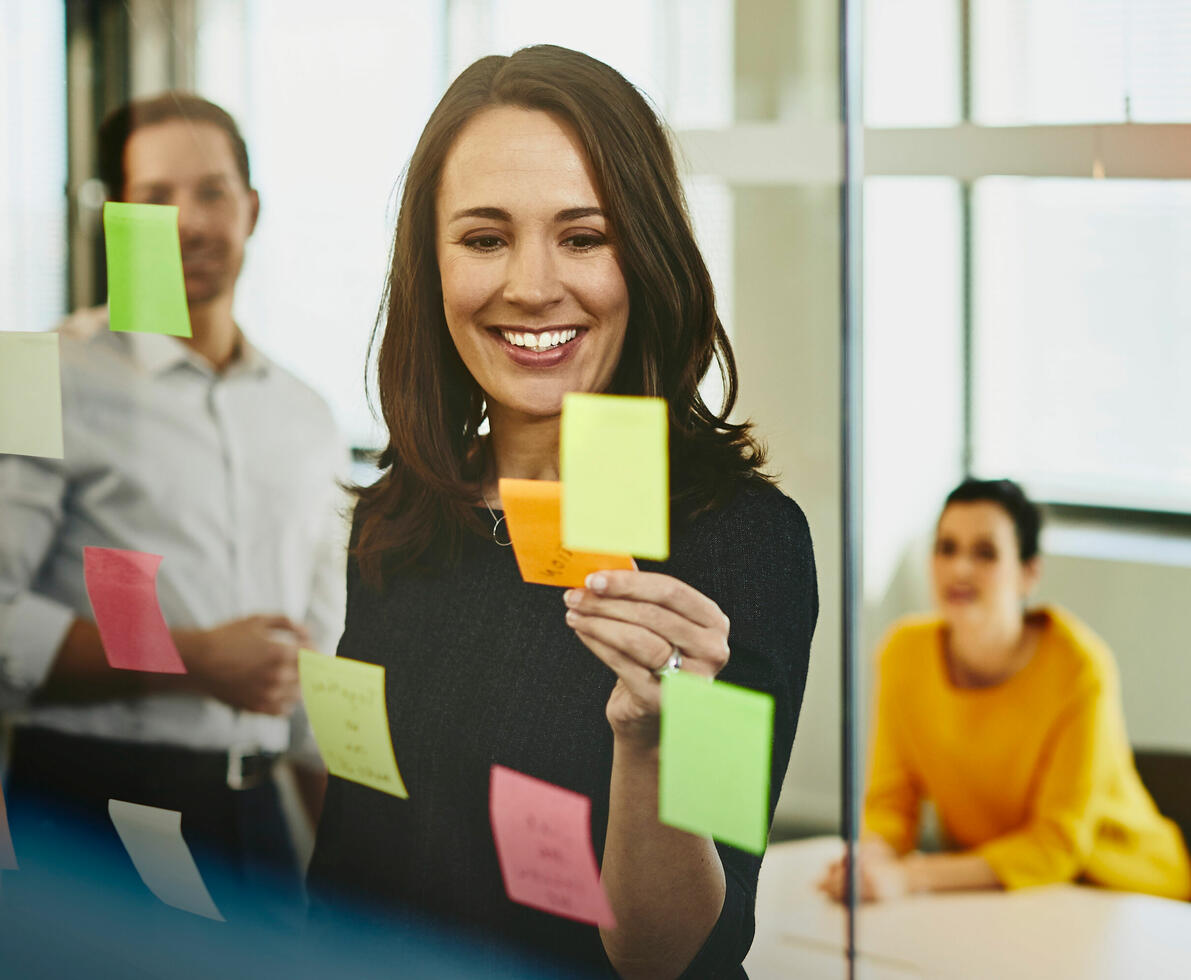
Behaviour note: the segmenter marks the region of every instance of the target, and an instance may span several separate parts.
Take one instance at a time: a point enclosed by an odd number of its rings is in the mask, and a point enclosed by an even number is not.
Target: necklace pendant
[[[494,541],[502,547],[508,547],[512,544],[510,535],[508,540],[501,540],[498,534],[498,530],[502,524],[506,525],[505,531],[507,535],[507,524],[505,515],[503,515],[495,521],[492,532]]]

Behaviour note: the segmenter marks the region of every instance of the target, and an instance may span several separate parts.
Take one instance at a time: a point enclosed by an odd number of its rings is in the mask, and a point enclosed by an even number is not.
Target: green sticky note
[[[768,837],[770,772],[772,751],[774,703],[771,695],[678,671],[663,677],[659,759],[659,818],[662,822],[761,855]]]
[[[59,458],[64,457],[58,333],[0,332],[0,453]]]
[[[323,759],[332,774],[402,798],[409,797],[398,769],[392,743],[386,708],[384,667],[340,657],[331,657],[302,648],[299,653],[300,681],[305,708]]]
[[[631,555],[661,560],[669,556],[669,498],[667,413],[665,401],[659,398],[571,393],[564,395],[561,426],[562,539],[565,547],[573,551]]]
[[[103,212],[106,248],[110,329],[114,331],[165,334],[182,337],[192,336],[185,290],[178,225],[178,208],[174,206],[105,202]]]

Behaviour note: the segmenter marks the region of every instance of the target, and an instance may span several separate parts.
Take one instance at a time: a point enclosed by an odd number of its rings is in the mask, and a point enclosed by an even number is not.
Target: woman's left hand
[[[714,601],[676,578],[659,573],[619,570],[595,573],[587,577],[587,588],[567,590],[563,598],[569,608],[565,619],[583,643],[618,675],[618,681],[607,704],[606,715],[616,737],[630,739],[647,748],[658,742],[661,679],[653,672],[666,666],[676,648],[682,657],[681,670],[712,678],[720,673],[729,660],[729,620]]]

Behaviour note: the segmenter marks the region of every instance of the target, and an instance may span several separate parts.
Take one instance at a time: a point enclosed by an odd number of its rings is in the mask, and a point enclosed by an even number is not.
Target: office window
[[[1015,125],[1102,122],[1191,122],[1191,3],[1174,0],[972,0],[972,60],[973,112],[975,121],[991,125]]]
[[[1043,498],[1079,503],[1180,511],[1191,509],[1191,283],[1191,182],[1167,182],[990,178],[976,183],[973,204],[973,380],[975,469],[981,473],[1017,475]]]
[[[44,330],[53,327],[66,313],[67,252],[65,35],[64,5],[31,0],[11,0],[0,5],[0,119],[0,171],[6,175],[0,195],[0,323],[5,330]]]
[[[958,3],[953,0],[867,0],[865,7],[864,109],[865,125],[875,127],[916,127],[956,125],[960,120],[960,54],[961,28]]]
[[[350,441],[359,446],[379,446],[382,431],[372,417],[364,395],[365,354],[380,300],[395,217],[397,183],[424,124],[445,85],[441,5],[411,0],[339,0],[332,18],[322,0],[290,0],[283,4],[222,0],[202,0],[196,66],[198,91],[231,110],[245,132],[262,207],[237,295],[237,317],[249,336],[273,357],[317,389],[326,398]]]
[[[902,558],[907,525],[927,525],[936,515],[940,494],[956,482],[962,453],[962,416],[954,407],[962,404],[962,215],[959,182],[946,178],[884,177],[865,181],[863,313],[865,328],[864,360],[865,432],[864,485],[865,592],[871,599],[884,594]]]

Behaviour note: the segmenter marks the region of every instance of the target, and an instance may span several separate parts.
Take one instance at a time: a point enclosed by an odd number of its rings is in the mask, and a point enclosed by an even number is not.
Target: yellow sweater
[[[1107,887],[1182,899],[1191,898],[1191,862],[1177,826],[1160,815],[1136,772],[1126,734],[1115,663],[1105,644],[1071,614],[1053,607],[1041,610],[1046,622],[1034,657],[1014,677],[987,689],[959,689],[949,681],[943,646],[944,626],[938,618],[913,618],[895,625],[878,655],[878,686],[863,827],[885,838],[900,854],[916,847],[921,800],[933,800],[946,835],[959,847],[983,855],[1005,887],[1016,888],[1081,878]]]

